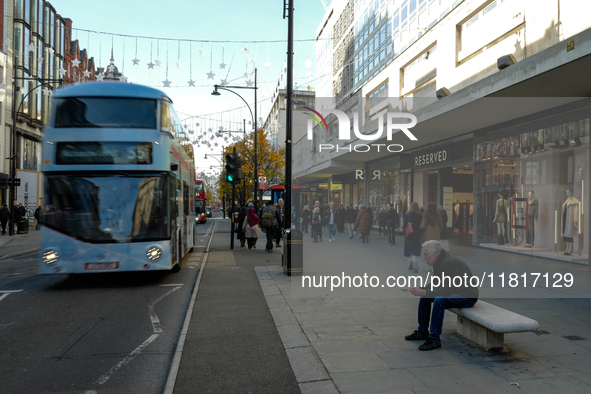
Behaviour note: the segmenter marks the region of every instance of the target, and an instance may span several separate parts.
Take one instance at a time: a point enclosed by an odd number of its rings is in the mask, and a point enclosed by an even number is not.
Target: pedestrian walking
[[[362,238],[362,243],[369,243],[369,233],[371,225],[371,216],[370,212],[366,209],[364,205],[360,205],[360,207],[355,224]]]
[[[36,230],[39,230],[40,226],[41,223],[42,225],[42,209],[41,205],[35,210],[34,215],[34,216],[36,220]]]
[[[343,233],[344,231],[346,219],[346,211],[343,205],[341,203],[340,206],[338,210],[337,209],[338,215],[337,230],[339,233]]]
[[[278,211],[271,201],[268,201],[265,207],[261,211],[261,226],[266,234],[266,240],[265,251],[272,252],[273,248],[273,244],[275,237],[275,233],[277,230],[274,224],[275,222],[279,223],[281,219]]]
[[[443,227],[441,215],[438,213],[436,205],[434,202],[429,202],[425,211],[423,215],[422,220],[420,227],[423,232],[423,243],[428,241],[433,240],[439,241],[441,232]]]
[[[421,216],[418,203],[413,202],[408,213],[404,217],[403,231],[405,231],[404,257],[410,257],[410,261],[409,270],[413,270],[416,274],[419,270],[417,258],[421,253],[421,230],[422,214]],[[407,228],[412,231],[413,232],[408,232]]]
[[[242,207],[238,216],[238,221],[237,219],[238,227],[238,232],[237,237],[239,241],[240,239],[241,248],[245,248],[246,239],[243,225],[246,218],[248,214],[247,212],[247,208],[246,207]]]
[[[322,218],[323,216],[322,215],[324,211],[322,207],[320,206],[320,202],[318,201],[316,201],[314,207],[314,208],[318,208],[319,218],[319,222],[320,226],[317,231],[317,237],[316,237],[321,243],[322,241]],[[313,236],[312,234],[312,238],[315,238],[314,234]]]
[[[259,217],[255,214],[254,208],[250,208],[242,226],[243,227],[248,246],[248,249],[256,248],[256,244],[258,237],[259,229],[258,225],[260,221]]]
[[[350,205],[347,207],[345,215],[346,215],[346,222],[350,239],[352,239],[354,235],[355,229],[355,223],[357,215],[357,214],[352,204],[348,204]]]
[[[366,208],[366,209],[370,216],[370,220],[369,225],[367,232],[367,237],[369,237],[371,230],[373,226],[374,220],[374,213],[370,206]],[[374,209],[375,211],[375,206]],[[361,234],[361,231],[360,232]]]
[[[2,235],[6,235],[6,227],[10,217],[10,210],[9,210],[7,205],[5,203],[0,210],[0,222],[2,230]]]
[[[335,208],[334,202],[330,202],[329,207],[323,214],[323,226],[327,227],[327,231],[329,236],[329,242],[332,242],[335,237],[337,229],[337,224],[339,219],[338,216],[338,212]]]
[[[389,246],[395,245],[395,230],[396,224],[399,220],[399,216],[393,206],[389,206],[389,208],[385,211],[384,215],[386,223],[386,229],[388,237]]]
[[[305,205],[303,210],[302,211],[302,230],[306,233],[308,233],[308,226],[310,219],[311,212],[308,205]]]
[[[322,240],[321,235],[322,237],[322,225],[320,213],[320,207],[316,206],[312,211],[311,224],[312,232],[312,236],[314,240],[314,243],[318,243],[320,238],[320,240]]]
[[[448,216],[446,210],[443,209],[442,205],[438,205],[438,211],[441,216],[442,220],[442,228],[439,241],[443,250],[450,254],[450,250],[448,238],[448,232],[447,228]]]
[[[282,232],[284,228],[285,224],[285,214],[284,201],[281,197],[277,203],[277,209],[279,213],[279,217],[274,221],[275,233],[275,239],[276,247],[280,247],[280,243],[282,236]]]
[[[382,235],[382,231],[384,235],[387,235],[386,225],[387,226],[385,217],[386,209],[383,205],[382,207],[377,214],[377,219],[379,230],[379,235]]]

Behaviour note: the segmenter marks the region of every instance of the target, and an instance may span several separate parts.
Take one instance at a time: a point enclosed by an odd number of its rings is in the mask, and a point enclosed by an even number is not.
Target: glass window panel
[[[416,9],[416,0],[410,0],[409,6],[410,10],[409,12],[412,14]]]
[[[22,53],[23,55],[23,24],[20,22],[15,22],[14,27],[14,48],[16,51],[17,61],[17,65],[22,65],[23,63],[23,58]]]
[[[407,21],[406,20],[408,16],[408,11],[406,2],[405,1],[401,7],[401,17],[400,15],[401,22]]]
[[[23,59],[24,57],[24,66],[26,69],[30,69],[30,64],[32,61],[33,52],[31,52],[27,49],[27,45],[31,42],[30,39],[30,30],[25,25],[24,29],[23,46],[24,54]]]

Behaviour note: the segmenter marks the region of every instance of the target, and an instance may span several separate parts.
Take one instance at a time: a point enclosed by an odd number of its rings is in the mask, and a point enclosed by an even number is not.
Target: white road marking
[[[0,297],[0,301],[1,301],[9,295],[11,293],[6,293],[1,296]]]
[[[155,304],[167,296],[173,293],[181,288],[182,284],[176,285],[176,287],[172,289],[148,305],[149,313],[151,322],[153,327],[153,331],[156,333],[161,333],[162,331],[161,327],[161,323],[158,317],[155,312]]]
[[[0,290],[0,293],[9,293],[22,292],[23,290],[24,289],[20,289],[18,290]]]
[[[145,341],[126,357],[112,368],[105,374],[99,378],[96,382],[101,385],[107,382],[114,373],[123,366],[127,364],[131,361],[138,355],[151,343],[161,334],[153,334]]]
[[[160,286],[165,287],[169,286],[167,287],[183,286],[183,284],[161,284]]]

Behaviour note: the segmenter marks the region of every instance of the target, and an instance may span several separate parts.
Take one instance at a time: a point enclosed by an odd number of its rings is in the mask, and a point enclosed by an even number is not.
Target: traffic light
[[[230,183],[234,183],[238,178],[238,169],[239,167],[238,158],[235,152],[226,154],[226,163],[225,167],[226,171],[226,181]]]

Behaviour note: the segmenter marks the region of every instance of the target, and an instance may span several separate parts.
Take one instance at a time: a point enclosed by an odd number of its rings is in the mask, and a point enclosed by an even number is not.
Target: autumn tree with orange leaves
[[[254,172],[254,135],[252,132],[249,136],[224,148],[223,157],[232,152],[235,146],[237,154],[241,161],[244,179],[236,182],[236,200],[243,204],[247,202],[253,201],[253,196],[255,176],[258,177]],[[270,144],[267,137],[268,133],[262,129],[257,130],[257,152],[258,172],[263,174],[266,178],[267,182],[267,186],[272,185],[284,184],[285,152],[285,147],[275,151]],[[223,168],[219,178],[219,184],[218,195],[221,197],[225,193],[227,202],[231,198],[232,188],[232,184],[226,182],[225,178],[226,174],[225,168]],[[259,191],[259,201],[261,201],[262,194],[262,190]],[[260,202],[257,206],[261,207]]]

